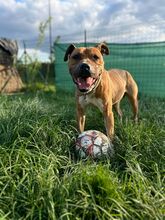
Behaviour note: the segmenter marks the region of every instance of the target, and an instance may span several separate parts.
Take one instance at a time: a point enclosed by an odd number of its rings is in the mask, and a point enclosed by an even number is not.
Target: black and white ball
[[[94,159],[99,159],[105,157],[109,157],[113,156],[113,146],[111,142],[106,135],[99,131],[93,130],[89,130],[81,133],[78,137],[76,141],[76,151],[78,155],[79,158],[85,158],[90,157]]]

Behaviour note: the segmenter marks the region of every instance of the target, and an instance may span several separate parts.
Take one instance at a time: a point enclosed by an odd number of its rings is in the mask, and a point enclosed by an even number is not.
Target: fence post
[[[85,29],[84,32],[84,46],[87,47],[87,33]]]
[[[27,64],[27,57],[26,44],[25,40],[23,40],[24,52],[24,58],[25,72],[24,74],[25,78],[25,83],[28,83],[28,77]]]

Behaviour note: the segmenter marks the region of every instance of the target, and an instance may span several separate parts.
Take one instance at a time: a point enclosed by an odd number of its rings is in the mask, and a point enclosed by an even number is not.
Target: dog
[[[85,121],[85,109],[88,104],[92,104],[98,107],[103,114],[106,130],[107,136],[112,140],[114,136],[114,116],[112,108],[114,108],[122,121],[122,112],[120,108],[120,102],[125,94],[128,98],[132,106],[133,114],[133,118],[137,123],[138,117],[138,87],[135,81],[129,72],[125,70],[115,69],[105,70],[104,65],[103,55],[109,55],[109,50],[108,46],[104,43],[100,43],[94,47],[76,47],[75,45],[71,44],[67,49],[64,57],[64,61],[68,61],[68,67],[73,81],[77,88],[76,91],[77,120],[78,124],[78,128],[80,133],[84,131]]]

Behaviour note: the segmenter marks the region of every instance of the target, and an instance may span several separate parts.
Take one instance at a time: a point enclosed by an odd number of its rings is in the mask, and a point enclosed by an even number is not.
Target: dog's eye
[[[97,61],[99,58],[95,53],[93,56],[93,60]]]
[[[80,54],[76,54],[72,56],[73,59],[78,60],[82,57],[81,56]]]

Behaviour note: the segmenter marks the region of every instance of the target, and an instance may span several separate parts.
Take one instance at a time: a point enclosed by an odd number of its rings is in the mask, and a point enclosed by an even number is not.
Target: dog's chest
[[[79,96],[79,100],[78,98],[79,103],[81,106],[83,108],[90,104],[91,104],[99,108],[100,111],[103,112],[103,104],[102,99],[98,98],[97,98],[93,95],[89,95],[91,94],[87,95]]]

